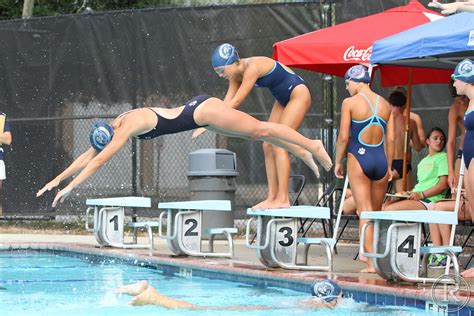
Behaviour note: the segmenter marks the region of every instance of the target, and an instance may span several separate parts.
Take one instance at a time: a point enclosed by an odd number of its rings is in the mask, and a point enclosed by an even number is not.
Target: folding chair
[[[335,181],[329,185],[322,195],[317,201],[316,206],[327,207],[331,207],[331,217],[333,212],[333,206],[330,202],[337,190],[338,191],[343,189],[336,186],[339,184]],[[302,237],[306,237],[307,234],[311,227],[317,219],[312,219],[306,218],[308,219],[301,219],[300,223],[301,225],[298,232],[302,234]],[[332,222],[328,220],[328,226],[329,232],[327,231],[325,222],[322,220],[322,224],[324,235],[326,238],[330,235],[332,235]],[[336,205],[338,204],[336,201]]]
[[[288,180],[288,191],[290,195],[290,205],[293,206],[299,205],[299,204],[298,200],[305,186],[306,182],[305,176],[303,175],[290,175],[289,179]]]

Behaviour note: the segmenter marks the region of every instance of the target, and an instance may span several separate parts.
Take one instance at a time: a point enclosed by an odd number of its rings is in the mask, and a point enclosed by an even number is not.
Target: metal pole
[[[135,54],[135,51],[131,51],[131,67],[132,71],[131,94],[131,100],[132,110],[137,108],[138,89],[137,84],[138,86],[138,71],[136,63],[136,57],[139,54]],[[132,195],[136,196],[138,191],[137,188],[137,179],[138,175],[137,172],[137,141],[135,137],[132,137]],[[134,212],[132,218],[132,222],[137,222],[137,217],[136,208],[133,208]],[[138,47],[136,40],[138,36],[135,36],[135,44],[131,47]]]
[[[407,190],[407,165],[409,158],[408,156],[410,151],[409,148],[409,137],[410,115],[411,109],[412,87],[412,68],[409,68],[408,88],[407,97],[407,103],[405,112],[406,112],[405,124],[404,143],[403,167],[402,172],[402,190],[405,191]]]
[[[34,2],[34,0],[24,0],[22,14],[22,18],[25,19],[31,18],[33,14]]]
[[[326,112],[327,112],[325,121],[327,125],[326,147],[329,155],[332,156],[334,148],[333,149],[334,137],[333,133],[334,129],[334,125],[333,94],[333,77],[329,75],[324,75],[323,79],[326,83],[326,97],[327,95],[326,104]],[[332,178],[331,174],[329,171],[326,175],[326,183],[330,183]]]
[[[329,75],[324,75],[322,79],[325,81],[326,109],[326,117],[325,121],[327,127],[326,144],[327,151],[332,157],[334,149],[333,142],[334,144],[334,133],[333,135],[334,127],[334,91],[333,87],[334,81],[333,76]],[[333,5],[332,0],[324,1],[324,3],[322,6],[322,11],[324,12],[323,21],[323,26],[326,28],[332,26],[332,9]],[[329,184],[333,178],[331,172],[327,172],[325,179],[325,183]],[[332,197],[330,202],[328,203],[332,204]]]

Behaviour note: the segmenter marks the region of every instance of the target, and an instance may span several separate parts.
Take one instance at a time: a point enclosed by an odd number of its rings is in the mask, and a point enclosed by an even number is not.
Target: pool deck
[[[364,293],[371,293],[375,295],[355,298],[357,300],[369,302],[374,299],[376,303],[393,302],[399,304],[399,300],[416,301],[411,305],[422,304],[426,301],[432,301],[432,288],[430,284],[424,286],[405,283],[390,283],[384,280],[376,274],[359,273],[367,265],[357,260],[352,260],[357,251],[357,245],[340,244],[337,248],[339,253],[334,256],[334,272],[330,273],[326,272],[304,271],[265,268],[259,261],[255,250],[247,248],[243,239],[235,239],[235,258],[231,259],[219,258],[173,257],[167,246],[166,241],[155,238],[155,250],[141,249],[100,248],[93,236],[75,235],[12,234],[0,234],[0,249],[39,249],[62,250],[125,258],[133,258],[154,263],[208,271],[216,271],[238,275],[291,282],[299,282],[310,283],[316,278],[330,277],[336,280],[343,288],[359,295],[367,295]],[[459,297],[469,297],[468,309],[474,310],[474,295],[470,295],[474,288],[474,279],[467,279],[472,291],[459,291]],[[324,263],[325,259],[322,251],[316,254],[318,248],[314,248],[310,253],[310,262],[319,263]],[[215,250],[224,250],[224,243],[216,240]]]

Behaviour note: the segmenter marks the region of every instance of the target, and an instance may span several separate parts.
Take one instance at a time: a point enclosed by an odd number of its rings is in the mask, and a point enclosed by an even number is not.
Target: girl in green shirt
[[[445,197],[448,189],[448,165],[447,154],[443,152],[446,142],[446,137],[444,132],[441,128],[435,127],[429,133],[426,142],[428,146],[429,154],[417,165],[417,175],[418,181],[413,190],[410,194],[407,199],[401,200],[396,202],[384,204],[382,210],[424,210],[428,209],[429,204],[433,203]]]

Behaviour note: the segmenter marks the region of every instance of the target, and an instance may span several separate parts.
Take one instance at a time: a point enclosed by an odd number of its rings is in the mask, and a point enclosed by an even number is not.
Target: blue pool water
[[[189,276],[189,271],[176,269],[172,271],[121,263],[109,258],[105,259],[96,256],[78,255],[60,255],[55,253],[28,251],[0,251],[0,312],[2,316],[19,315],[140,315],[258,315],[345,315],[349,314],[420,315],[424,314],[422,310],[394,307],[376,307],[354,302],[351,298],[342,299],[337,309],[329,310],[304,309],[299,307],[303,301],[309,298],[308,294],[287,289],[272,287],[261,288],[252,285],[193,276]],[[252,310],[251,306],[242,311],[215,311],[167,310],[157,306],[148,306],[134,307],[126,304],[132,298],[128,296],[116,296],[112,290],[124,284],[129,284],[139,280],[147,280],[163,294],[198,305],[206,306],[259,305],[271,306],[271,310]]]

